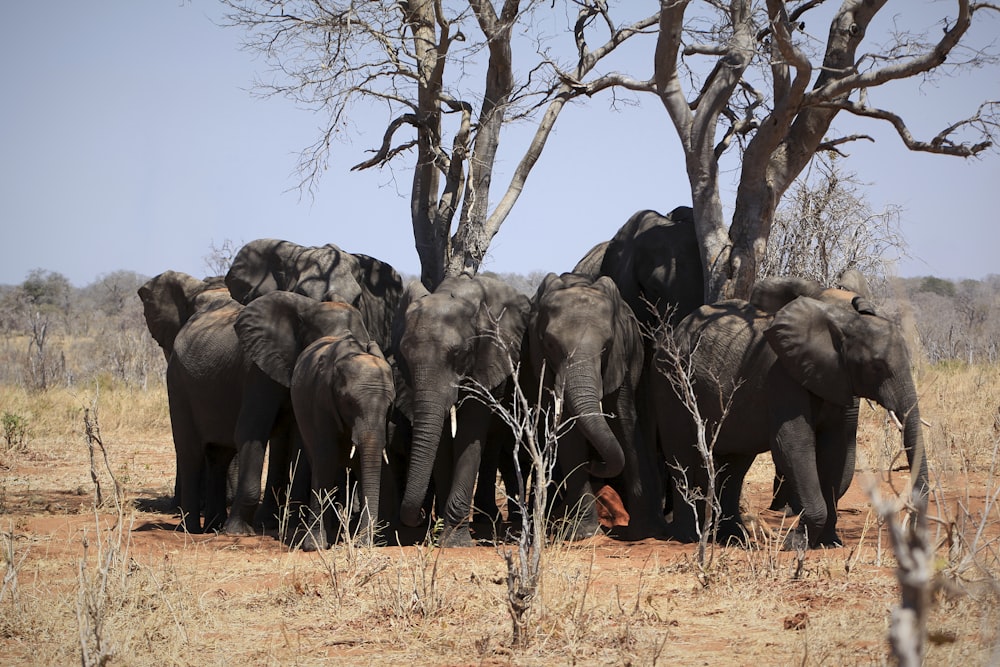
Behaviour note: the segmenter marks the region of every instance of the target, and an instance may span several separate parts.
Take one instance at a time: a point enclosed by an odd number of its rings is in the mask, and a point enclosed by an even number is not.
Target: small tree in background
[[[888,263],[906,257],[906,244],[899,226],[900,210],[898,206],[890,206],[881,211],[873,211],[863,191],[866,185],[857,180],[856,175],[843,172],[836,156],[818,155],[811,168],[791,189],[783,205],[776,211],[766,252],[761,260],[760,276],[794,276],[814,279],[824,285],[833,285],[840,274],[849,269],[859,270],[874,288],[886,284]]]

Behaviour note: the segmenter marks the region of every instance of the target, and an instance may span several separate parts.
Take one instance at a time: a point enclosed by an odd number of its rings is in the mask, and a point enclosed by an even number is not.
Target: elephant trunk
[[[374,526],[379,517],[379,507],[382,458],[386,442],[386,435],[385,424],[362,427],[353,433],[353,441],[359,452],[360,460],[360,469],[359,473],[362,495],[365,503],[362,507],[362,526]]]
[[[434,376],[428,373],[414,374],[414,384],[417,389],[414,399],[414,418],[412,428],[412,443],[405,488],[400,510],[400,518],[404,525],[412,527],[419,525],[422,520],[422,509],[431,477],[444,423],[449,410],[457,401],[457,387],[455,382],[440,389],[441,382],[430,380]]]
[[[568,369],[565,375],[564,396],[568,413],[578,419],[575,428],[579,428],[586,439],[597,453],[599,460],[592,460],[589,467],[590,474],[604,478],[614,477],[622,472],[625,461],[622,447],[609,425],[601,407],[600,398],[603,388],[603,381],[598,364],[575,364]]]
[[[894,412],[902,423],[903,446],[911,472],[912,494],[914,500],[923,501],[929,492],[928,470],[920,416],[915,388],[908,372],[903,377],[888,381],[882,390],[882,396],[878,399],[880,404]]]

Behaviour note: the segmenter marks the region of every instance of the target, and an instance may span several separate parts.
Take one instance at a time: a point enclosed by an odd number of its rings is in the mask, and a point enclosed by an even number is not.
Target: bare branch
[[[1000,122],[996,113],[1000,108],[1000,102],[990,101],[983,103],[975,114],[969,118],[954,123],[937,134],[929,141],[920,141],[914,138],[901,116],[888,110],[867,107],[847,100],[841,102],[821,105],[820,106],[841,109],[859,116],[887,121],[893,126],[906,147],[910,150],[963,157],[973,157],[994,145],[994,137],[1000,129]],[[973,144],[963,143],[955,143],[950,137],[956,132],[967,127],[973,127],[987,139]]]
[[[385,132],[382,145],[371,159],[351,167],[351,171],[360,171],[378,165],[384,165],[396,155],[414,146],[416,142],[410,141],[392,148],[392,139],[397,129],[403,125],[408,124],[416,127],[418,123],[416,116],[412,114],[406,114],[393,120]]]

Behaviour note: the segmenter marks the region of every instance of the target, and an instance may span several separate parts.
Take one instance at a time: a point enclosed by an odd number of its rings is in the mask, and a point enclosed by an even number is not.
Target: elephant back
[[[674,325],[704,302],[703,272],[692,210],[688,207],[678,207],[665,216],[651,210],[639,211],[628,220],[609,242],[600,269],[600,274],[611,277],[618,286],[624,299],[643,325],[655,325],[664,317]]]

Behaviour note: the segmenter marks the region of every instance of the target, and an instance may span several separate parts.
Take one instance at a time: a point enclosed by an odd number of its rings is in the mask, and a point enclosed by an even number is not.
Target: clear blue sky
[[[265,72],[265,64],[239,49],[240,32],[216,25],[222,10],[213,0],[37,0],[6,4],[0,30],[3,99],[0,110],[0,284],[20,283],[34,267],[61,272],[79,287],[110,271],[125,269],[153,275],[169,268],[203,276],[210,244],[275,236],[310,245],[333,242],[348,250],[377,256],[407,273],[419,272],[409,219],[407,170],[349,172],[381,138],[381,116],[365,135],[338,146],[314,199],[300,196],[294,171],[298,151],[313,141],[321,119],[283,99],[259,100],[248,94],[255,72]],[[569,270],[593,244],[609,237],[636,209],[651,208],[667,211],[690,200],[674,132],[661,106],[647,98],[640,107],[610,113],[608,96],[565,111],[515,210],[496,238],[484,269],[498,271]],[[897,204],[904,208],[902,227],[913,258],[899,265],[899,274],[979,278],[999,271],[1000,160],[996,153],[976,161],[909,153],[888,129],[873,124],[849,128],[838,120],[844,131],[862,130],[877,136],[877,144],[851,144],[846,169],[872,185],[868,195],[872,205]],[[897,87],[908,120],[919,139],[972,112],[980,99],[1000,96],[1000,66],[960,79],[946,78],[938,88]],[[503,185],[519,154],[518,135],[505,140],[498,185]],[[936,4],[938,14],[954,13],[950,3]],[[993,20],[988,30],[1000,35],[1000,20]],[[911,11],[918,3],[908,0],[898,6]]]

